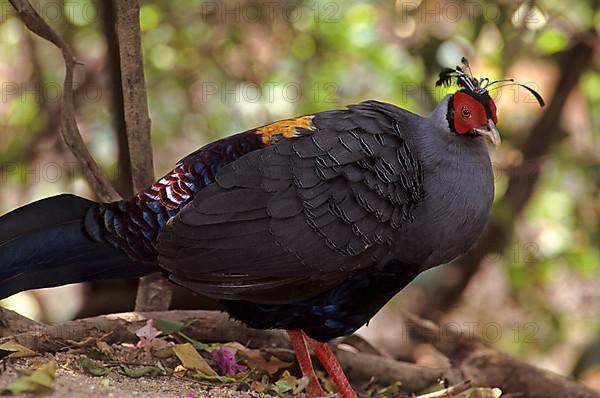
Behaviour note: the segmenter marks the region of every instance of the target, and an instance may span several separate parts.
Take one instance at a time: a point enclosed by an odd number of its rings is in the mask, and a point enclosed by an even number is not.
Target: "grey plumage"
[[[493,182],[489,158],[483,137],[460,137],[450,131],[446,117],[448,102],[447,96],[429,117],[425,118],[388,104],[369,101],[345,109],[316,114],[312,122],[317,130],[298,138],[278,140],[275,144],[250,153],[224,167],[216,176],[216,183],[205,188],[175,217],[171,220],[158,238],[159,262],[177,283],[216,298],[271,304],[289,303],[318,295],[358,273],[394,260],[407,264],[419,264],[421,270],[446,262],[463,253],[474,243],[487,221],[493,197]]]

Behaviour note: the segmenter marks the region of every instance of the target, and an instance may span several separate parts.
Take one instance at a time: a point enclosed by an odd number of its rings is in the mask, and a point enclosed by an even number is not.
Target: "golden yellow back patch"
[[[281,120],[265,126],[261,127],[256,130],[256,134],[261,136],[262,142],[266,145],[274,144],[279,137],[288,138],[293,138],[301,136],[301,132],[297,130],[298,128],[310,131],[311,132],[315,131],[315,127],[312,122],[314,116],[310,115],[300,117]]]

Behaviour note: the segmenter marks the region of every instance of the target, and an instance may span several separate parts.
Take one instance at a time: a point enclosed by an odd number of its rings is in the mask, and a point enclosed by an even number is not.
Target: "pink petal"
[[[160,335],[161,334],[160,330],[156,329],[154,326],[154,322],[152,319],[148,320],[145,326],[136,331],[136,335],[140,338],[144,338],[143,337],[151,339],[156,337]]]
[[[233,353],[225,348],[221,348],[211,352],[211,356],[213,360],[217,366],[220,375],[227,375],[231,376],[236,374],[247,369],[246,366],[237,364],[235,356]]]

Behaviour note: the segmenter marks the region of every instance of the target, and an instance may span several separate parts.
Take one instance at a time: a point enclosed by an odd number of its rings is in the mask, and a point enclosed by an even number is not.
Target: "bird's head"
[[[440,73],[436,86],[449,86],[454,78],[458,86],[462,88],[450,97],[448,103],[447,118],[450,129],[454,134],[470,136],[481,135],[488,139],[497,147],[500,143],[500,136],[496,126],[497,121],[496,106],[488,91],[491,88],[495,89],[509,85],[516,85],[526,88],[536,99],[541,106],[545,106],[541,96],[534,90],[524,85],[517,83],[512,79],[503,79],[490,82],[487,78],[476,79],[472,75],[467,59],[463,57],[461,61],[462,65],[455,68],[444,68]]]

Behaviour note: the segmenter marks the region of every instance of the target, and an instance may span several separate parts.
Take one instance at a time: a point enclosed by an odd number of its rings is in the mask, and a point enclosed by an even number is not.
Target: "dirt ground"
[[[183,379],[170,376],[131,378],[115,372],[102,377],[93,377],[68,368],[69,357],[64,354],[54,356],[58,364],[54,386],[54,392],[44,396],[53,397],[78,398],[122,398],[141,397],[164,398],[185,398],[190,391],[198,398],[257,398],[259,394],[252,392],[237,391],[231,387],[205,384],[197,381]],[[16,380],[18,376],[17,370],[35,367],[53,358],[49,356],[45,358],[38,357],[17,360],[7,365],[4,371],[0,365],[0,389]],[[12,397],[37,397],[40,395],[20,394]]]

